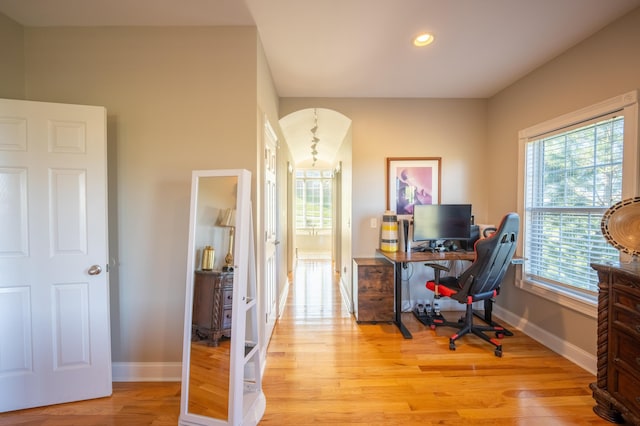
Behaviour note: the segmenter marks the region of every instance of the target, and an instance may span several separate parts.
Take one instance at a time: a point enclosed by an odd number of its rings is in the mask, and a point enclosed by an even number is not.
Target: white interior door
[[[106,166],[106,113],[105,108],[0,99],[0,412],[111,395],[111,371],[108,276]]]
[[[266,318],[265,337],[267,343],[273,332],[277,317],[277,303],[278,299],[277,282],[278,271],[277,270],[277,229],[278,225],[277,198],[277,140],[274,132],[268,122],[265,120],[264,141],[264,171],[265,237],[265,257],[264,261],[265,269],[264,273],[265,291],[265,308]]]

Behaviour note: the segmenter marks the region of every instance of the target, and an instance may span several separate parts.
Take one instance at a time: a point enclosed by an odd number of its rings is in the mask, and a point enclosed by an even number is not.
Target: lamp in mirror
[[[235,209],[230,208],[225,210],[219,224],[221,226],[229,228],[229,242],[228,251],[225,257],[225,266],[222,267],[223,271],[233,271],[233,260],[234,239],[235,229],[236,213]]]

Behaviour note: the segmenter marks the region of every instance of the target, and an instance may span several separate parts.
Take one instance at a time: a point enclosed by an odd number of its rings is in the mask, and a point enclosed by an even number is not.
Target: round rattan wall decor
[[[604,214],[601,223],[601,230],[606,240],[617,249],[632,256],[636,256],[640,255],[640,196],[623,200],[611,206]]]

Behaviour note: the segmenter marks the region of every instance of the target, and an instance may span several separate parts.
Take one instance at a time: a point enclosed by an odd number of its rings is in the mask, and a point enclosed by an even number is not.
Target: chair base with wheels
[[[492,319],[493,299],[488,299],[484,301],[484,311],[478,311],[474,310],[473,313],[477,318],[479,318],[489,325],[496,327],[501,327],[501,325]],[[504,336],[513,336],[513,334],[509,329],[504,329]]]
[[[449,350],[456,350],[456,341],[463,336],[470,333],[474,334],[495,347],[494,352],[495,356],[502,357],[502,344],[501,340],[505,335],[505,329],[498,325],[482,325],[474,324],[473,320],[474,316],[472,304],[474,301],[470,296],[466,306],[466,310],[464,315],[458,322],[454,323],[445,320],[440,322],[438,318],[434,318],[434,323],[433,328],[440,326],[445,326],[459,328],[458,332],[452,335],[449,339]],[[491,337],[484,333],[494,333],[495,338]]]
[[[493,321],[487,324],[475,324],[474,321],[476,314],[473,309],[473,303],[477,301],[472,296],[468,296],[466,303],[466,308],[464,313],[458,321],[449,321],[439,312],[432,309],[421,312],[414,310],[415,317],[423,324],[434,330],[438,327],[447,327],[456,328],[459,330],[449,338],[449,350],[456,350],[456,341],[465,335],[471,333],[479,337],[494,346],[494,354],[498,357],[502,357],[502,344],[501,339],[505,336],[512,335],[512,333]],[[491,298],[497,296],[497,290],[490,294]],[[494,333],[495,338],[490,336],[484,333]]]

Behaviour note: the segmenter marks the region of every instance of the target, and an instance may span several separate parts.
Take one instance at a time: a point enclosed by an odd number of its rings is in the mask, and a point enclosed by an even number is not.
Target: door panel
[[[62,256],[71,253],[86,254],[87,248],[86,207],[87,203],[86,196],[86,174],[84,170],[61,169],[51,169],[49,180],[51,185],[50,192],[50,226],[51,257]]]
[[[77,283],[57,284],[53,285],[53,326],[54,340],[53,361],[54,370],[59,370],[67,368],[81,368],[89,365],[91,360],[89,352],[89,328],[88,283]]]
[[[29,287],[9,287],[0,289],[0,336],[2,336],[2,344],[0,348],[0,375],[11,375],[30,372],[32,368],[31,336],[31,314],[30,309],[31,303]]]
[[[264,261],[265,269],[265,298],[266,320],[265,337],[268,342],[274,329],[278,313],[278,292],[277,279],[278,275],[277,262],[277,252],[276,248],[278,231],[277,216],[277,140],[274,132],[268,122],[265,121],[264,140],[264,163],[263,168],[264,172],[265,216],[265,257]]]
[[[27,222],[26,218],[27,206],[27,168],[0,168],[0,190],[3,198],[2,203],[3,208],[0,211],[0,243],[0,256],[26,256],[28,248],[27,233]]]
[[[0,412],[111,395],[111,361],[110,354],[106,186],[106,113],[104,108],[0,99],[0,230],[3,236],[0,240]],[[99,266],[102,272],[94,275],[93,265]]]

